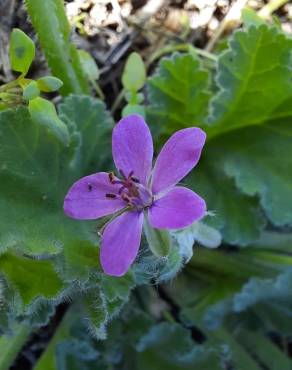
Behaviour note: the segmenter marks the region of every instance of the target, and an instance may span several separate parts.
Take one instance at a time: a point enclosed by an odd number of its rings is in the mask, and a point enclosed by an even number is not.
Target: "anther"
[[[126,180],[128,178],[124,175],[126,174],[122,171],[124,170],[119,169],[119,173],[121,174],[122,178]]]
[[[126,187],[124,186],[123,186],[119,189],[118,193],[121,194]]]
[[[122,199],[130,203],[131,201],[131,199],[127,194],[123,193],[121,195]]]
[[[108,198],[113,199],[115,199],[117,196],[116,195],[111,193],[107,193],[105,196]]]
[[[88,184],[87,187],[88,185],[88,190],[91,191],[92,191],[92,186],[89,182]]]
[[[139,179],[133,176],[131,176],[131,180],[136,183],[140,183]]]
[[[115,176],[113,172],[111,172],[107,175],[109,176],[109,181],[112,183],[114,183]]]
[[[124,182],[119,180],[114,180],[110,183],[115,184],[120,184],[120,185],[124,184]]]

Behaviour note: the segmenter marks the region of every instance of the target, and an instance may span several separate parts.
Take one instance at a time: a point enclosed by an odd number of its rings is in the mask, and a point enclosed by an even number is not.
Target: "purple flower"
[[[180,130],[170,137],[162,149],[152,170],[153,148],[152,138],[149,128],[141,116],[137,115],[129,115],[118,122],[113,130],[112,143],[113,158],[120,175],[121,180],[112,173],[101,172],[84,177],[73,184],[64,200],[64,210],[67,215],[76,219],[95,219],[119,212],[117,216],[105,226],[101,239],[101,263],[105,273],[109,275],[120,276],[124,275],[137,256],[141,238],[144,217],[148,217],[151,227],[159,229],[176,229],[188,226],[205,215],[206,207],[204,200],[191,190],[181,186],[174,186],[187,175],[198,162],[206,137],[205,133],[200,128],[188,128]]]

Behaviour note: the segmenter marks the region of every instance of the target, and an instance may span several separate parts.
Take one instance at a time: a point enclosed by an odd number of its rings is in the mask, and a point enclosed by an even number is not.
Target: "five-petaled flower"
[[[113,130],[112,141],[113,160],[121,178],[117,178],[113,173],[101,172],[84,177],[73,184],[64,200],[64,210],[67,215],[76,219],[96,219],[117,213],[113,220],[106,225],[101,237],[101,263],[105,273],[110,275],[121,276],[125,274],[137,256],[141,238],[144,217],[148,217],[148,221],[153,228],[160,229],[176,229],[183,228],[202,218],[206,212],[206,205],[203,199],[191,190],[176,184],[189,173],[199,160],[206,137],[205,133],[199,128],[188,128],[178,131],[170,137],[162,149],[152,169],[153,149],[152,137],[149,128],[141,116],[137,115],[130,115],[118,122]]]

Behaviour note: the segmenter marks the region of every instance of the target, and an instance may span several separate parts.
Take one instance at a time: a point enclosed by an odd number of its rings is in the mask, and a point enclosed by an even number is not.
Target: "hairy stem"
[[[0,361],[0,370],[8,370],[12,365],[16,357],[23,346],[28,339],[31,332],[31,328],[24,324],[18,324],[14,326],[13,335],[4,335],[0,337],[0,354],[1,352]]]

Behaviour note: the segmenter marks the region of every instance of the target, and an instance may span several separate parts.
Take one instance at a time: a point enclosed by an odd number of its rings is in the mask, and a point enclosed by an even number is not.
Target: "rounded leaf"
[[[83,50],[78,50],[78,55],[83,69],[85,73],[90,80],[98,80],[99,78],[100,73],[97,65],[95,61],[89,53]]]
[[[134,52],[132,53],[131,53],[127,60],[124,71],[122,77],[122,83],[125,89],[132,91],[137,91],[142,88],[146,81],[146,73],[144,63],[141,57],[138,53]]]
[[[31,81],[31,82],[27,84],[23,90],[23,98],[27,101],[31,100],[39,96],[40,92],[38,85],[36,82],[37,81]]]
[[[37,84],[39,89],[44,92],[53,92],[58,90],[63,86],[63,82],[59,79],[55,77],[51,76],[46,76],[37,80]]]
[[[69,134],[67,126],[61,121],[56,112],[55,106],[49,101],[40,97],[35,98],[31,100],[30,99],[28,108],[33,121],[44,126],[56,137],[64,143],[68,145],[69,139]]]
[[[10,61],[12,70],[26,74],[30,67],[35,55],[35,46],[33,42],[24,32],[19,29],[13,29],[10,38],[10,50],[9,48]]]

